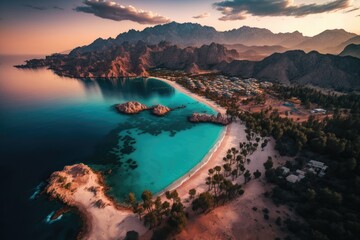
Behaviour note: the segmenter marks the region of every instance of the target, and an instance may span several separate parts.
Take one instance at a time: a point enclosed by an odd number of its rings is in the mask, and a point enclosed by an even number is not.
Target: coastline
[[[71,186],[72,191],[66,191],[63,186],[57,185],[52,181],[57,193],[62,193],[61,197],[56,197],[68,205],[76,207],[79,212],[84,224],[78,236],[82,239],[107,239],[117,237],[124,237],[127,231],[135,230],[141,236],[149,232],[149,231],[132,211],[123,207],[117,201],[107,194],[107,187],[101,174],[89,168],[89,177],[86,181],[82,179],[84,177],[71,176],[69,169],[77,165],[64,167],[64,170],[56,173],[63,173],[73,181],[79,181],[79,186]],[[237,145],[239,141],[239,137],[244,137],[241,131],[236,131],[237,128],[243,126],[238,123],[231,123],[223,129],[213,146],[197,165],[196,165],[180,178],[176,180],[163,190],[155,194],[163,197],[166,190],[177,190],[181,198],[185,201],[188,194],[188,190],[195,187],[199,193],[206,190],[206,186],[203,175],[207,176],[208,168],[221,164],[222,166],[222,157],[230,147]],[[227,111],[209,100],[195,94],[174,82],[165,79],[153,77],[166,83],[194,99],[210,107],[214,110],[223,114]],[[96,207],[96,201],[102,200],[105,205],[104,207]],[[97,191],[94,193],[89,189],[96,187]],[[186,207],[189,203],[184,203]],[[48,192],[50,195],[54,193]]]
[[[183,176],[176,180],[167,187],[154,195],[158,196],[162,196],[166,191],[172,191],[179,188],[182,185],[187,181],[191,180],[191,177],[194,175],[209,163],[213,156],[221,147],[223,142],[227,140],[229,126],[225,126],[225,129],[223,129],[217,140],[207,154],[203,157],[201,161],[192,168],[185,174]]]
[[[222,114],[226,114],[226,109],[218,105],[212,101],[202,96],[196,94],[192,92],[180,85],[173,81],[168,80],[168,79],[157,77],[149,76],[148,78],[156,79],[164,82],[183,93],[184,93],[192,98],[197,100],[208,106],[214,110]]]
[[[232,122],[224,128],[222,132],[213,146],[200,162],[184,175],[175,181],[163,190],[156,194],[156,195],[164,197],[164,192],[176,189],[179,195],[179,197],[185,200],[188,196],[189,190],[193,188],[197,190],[197,192],[201,192],[205,191],[207,187],[205,183],[205,179],[208,175],[208,169],[218,165],[222,166],[223,162],[222,157],[226,155],[227,150],[233,147],[237,147],[240,141],[245,141],[245,126],[238,122]],[[226,114],[226,109],[216,104],[210,100],[191,92],[187,89],[177,83],[163,78],[153,77],[148,77],[165,82],[176,89],[184,93],[194,99],[210,107],[221,114]]]

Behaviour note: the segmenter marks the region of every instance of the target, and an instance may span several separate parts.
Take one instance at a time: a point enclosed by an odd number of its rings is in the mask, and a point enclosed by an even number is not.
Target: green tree
[[[215,203],[214,198],[209,192],[204,192],[199,195],[198,198],[194,199],[192,203],[192,209],[193,211],[197,211],[201,208],[202,212],[206,212],[212,209],[213,208]]]
[[[144,190],[141,196],[142,200],[143,200],[143,204],[144,208],[148,210],[148,211],[152,211],[152,207],[153,203],[152,198],[153,196],[151,192],[147,190]]]
[[[265,168],[265,170],[268,170],[272,168],[273,166],[273,162],[270,156],[267,161],[263,164]]]
[[[255,178],[259,178],[261,176],[261,172],[258,170],[256,170],[253,174]]]
[[[196,194],[196,189],[190,189],[189,191],[190,199],[193,199]]]
[[[251,180],[251,175],[249,171],[250,170],[246,170],[244,174],[245,184]]]

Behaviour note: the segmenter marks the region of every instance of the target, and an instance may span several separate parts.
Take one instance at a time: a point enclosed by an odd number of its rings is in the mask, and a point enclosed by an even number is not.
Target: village
[[[222,99],[222,102],[226,102],[231,99],[237,98],[237,106],[239,110],[250,112],[260,112],[270,108],[278,111],[281,117],[288,118],[296,122],[303,122],[308,120],[309,116],[313,116],[316,120],[321,120],[332,115],[332,113],[313,104],[307,106],[294,96],[288,99],[280,99],[272,90],[273,83],[265,81],[260,81],[254,78],[249,78],[243,79],[239,77],[231,77],[220,74],[213,73],[209,74],[190,75],[180,71],[168,73],[168,72],[161,71],[156,74],[159,77],[167,79],[178,83],[191,91],[204,96],[210,99]]]

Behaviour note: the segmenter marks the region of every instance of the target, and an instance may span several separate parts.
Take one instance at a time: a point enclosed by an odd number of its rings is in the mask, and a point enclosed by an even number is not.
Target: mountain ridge
[[[344,48],[344,50],[338,55],[341,56],[350,56],[355,57],[360,59],[360,44],[350,44],[348,45]]]
[[[165,41],[151,45],[141,41],[134,43],[125,42],[120,45],[110,45],[105,47],[100,51],[86,52],[66,55],[62,54],[57,54],[49,56],[44,59],[35,59],[27,61],[25,65],[17,66],[23,68],[48,67],[59,75],[81,78],[88,77],[126,77],[149,76],[149,70],[156,68],[163,68],[171,70],[184,70],[190,73],[198,73],[202,70],[219,72],[226,75],[247,78],[253,77],[263,81],[278,82],[286,84],[299,84],[303,85],[310,84],[326,88],[331,88],[339,90],[360,90],[360,59],[320,53],[315,51],[307,53],[301,50],[294,50],[281,53],[275,53],[259,61],[237,60],[240,56],[236,50],[230,50],[222,45],[215,43],[198,47],[188,47],[182,48]]]
[[[330,49],[351,38],[358,35],[349,33],[342,29],[327,30],[312,37],[308,37],[297,31],[290,33],[275,33],[265,28],[260,28],[245,26],[235,29],[224,31],[218,31],[214,28],[209,26],[205,26],[195,23],[180,23],[172,22],[169,23],[146,28],[140,31],[132,29],[127,32],[121,33],[115,38],[101,39],[100,37],[90,44],[82,47],[75,48],[70,54],[84,53],[84,52],[101,50],[102,46],[118,45],[124,42],[136,42],[141,40],[148,44],[156,44],[162,41],[168,41],[183,47],[190,46],[199,46],[215,42],[221,44],[241,44],[249,46],[280,45],[289,49],[305,48],[302,50],[316,50],[324,53]],[[334,45],[324,42],[323,38],[335,35]],[[311,47],[312,43],[315,47]]]

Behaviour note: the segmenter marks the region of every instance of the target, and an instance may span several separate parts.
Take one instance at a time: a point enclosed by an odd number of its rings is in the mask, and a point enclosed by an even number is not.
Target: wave
[[[45,186],[45,183],[44,182],[40,182],[34,189],[34,190],[33,194],[29,197],[29,200],[34,200],[36,197],[41,191],[43,186]]]
[[[63,215],[62,214],[57,217],[56,219],[52,219],[52,218],[55,213],[55,211],[53,211],[48,215],[47,216],[45,219],[45,222],[49,224],[51,224],[62,219]]]

